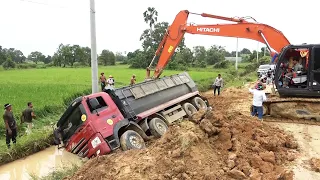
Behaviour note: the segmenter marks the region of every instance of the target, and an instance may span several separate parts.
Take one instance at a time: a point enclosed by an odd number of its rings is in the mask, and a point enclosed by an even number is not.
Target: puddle
[[[13,162],[0,166],[0,180],[27,180],[32,179],[30,175],[40,177],[47,175],[51,172],[56,168],[61,168],[69,166],[73,164],[81,164],[81,159],[77,156],[64,150],[65,149],[59,149],[55,146],[51,146],[51,147],[39,152],[29,156],[24,159],[17,160]]]

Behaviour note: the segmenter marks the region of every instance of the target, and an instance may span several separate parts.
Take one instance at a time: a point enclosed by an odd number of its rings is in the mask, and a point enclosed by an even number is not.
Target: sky
[[[118,0],[114,1],[106,0],[95,0],[96,12],[96,28],[97,50],[99,54],[104,48],[116,52],[129,52],[141,48],[140,35],[148,26],[143,19],[143,12],[149,7],[155,7],[158,12],[158,22],[165,21],[171,24],[178,12],[182,10],[186,10],[197,13],[206,13],[229,17],[239,17],[250,16],[255,18],[258,22],[270,25],[283,32],[291,44],[312,43],[318,43],[317,34],[320,30],[320,26],[315,22],[317,8],[311,0],[298,1],[296,0],[287,1],[275,0],[261,1],[251,0],[224,0],[220,1],[206,0],[139,0],[135,1],[131,0]],[[52,55],[56,50],[60,43],[67,44],[77,44],[83,46],[91,46],[90,36],[90,0],[0,0],[0,45],[6,48],[12,47],[21,50],[26,56],[33,51],[39,51],[46,55]],[[229,51],[236,51],[236,38],[196,35],[185,34],[185,44],[190,48],[201,45],[207,48],[214,44],[224,46]],[[229,22],[216,20],[194,15],[189,15],[188,22],[199,24],[208,24],[227,23]],[[263,47],[264,45],[253,40],[239,39],[238,44],[238,49],[247,48],[251,50]]]

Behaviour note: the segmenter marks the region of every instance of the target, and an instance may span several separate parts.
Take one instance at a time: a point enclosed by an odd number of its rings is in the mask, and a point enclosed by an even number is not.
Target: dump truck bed
[[[121,102],[123,109],[126,118],[131,118],[136,115],[143,112],[185,95],[190,94],[188,93],[199,92],[196,85],[187,72],[183,72],[183,73],[148,81],[136,84],[132,86],[128,86],[116,89],[114,92],[117,97]]]

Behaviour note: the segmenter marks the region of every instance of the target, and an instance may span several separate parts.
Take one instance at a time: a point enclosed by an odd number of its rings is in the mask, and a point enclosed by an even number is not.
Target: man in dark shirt
[[[27,129],[26,133],[29,134],[31,133],[32,125],[33,127],[32,120],[33,119],[37,118],[36,117],[33,110],[33,106],[32,102],[28,102],[27,105],[28,107],[22,112],[21,121],[21,125],[24,122],[26,122],[27,126]]]
[[[12,139],[13,144],[16,144],[17,130],[16,120],[15,119],[12,111],[12,107],[11,104],[5,104],[4,107],[5,111],[3,117],[6,129],[6,143],[9,149],[10,147],[10,142]]]

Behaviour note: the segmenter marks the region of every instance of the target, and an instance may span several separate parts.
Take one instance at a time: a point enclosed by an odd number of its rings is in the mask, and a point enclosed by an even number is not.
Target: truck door
[[[93,120],[92,123],[98,133],[99,131],[104,138],[113,134],[113,127],[116,123],[124,118],[118,108],[112,100],[110,96],[105,95],[103,96],[98,96],[91,98],[88,102],[87,100],[87,104],[91,112],[91,116]]]
[[[320,89],[320,46],[314,46],[312,49],[311,57],[311,61],[309,64],[309,79],[310,79],[308,84],[310,89],[314,91],[319,91]]]

